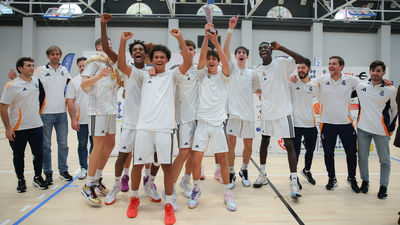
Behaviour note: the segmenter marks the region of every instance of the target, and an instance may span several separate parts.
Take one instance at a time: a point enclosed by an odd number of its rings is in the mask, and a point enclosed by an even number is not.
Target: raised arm
[[[88,92],[88,89],[94,85],[97,81],[106,76],[109,74],[109,68],[107,67],[103,69],[102,69],[99,73],[93,76],[89,76],[83,75],[81,84],[81,88],[86,92]],[[87,65],[83,73],[84,75],[86,70],[86,69],[90,67],[91,65]],[[93,63],[92,66],[95,62],[92,62],[89,64]]]
[[[222,65],[222,69],[223,73],[225,76],[229,76],[229,66],[227,58],[219,43],[218,42],[218,35],[215,31],[211,31],[210,33],[209,31],[207,35],[216,48],[217,51]]]
[[[122,71],[124,73],[129,77],[132,71],[132,68],[126,64],[126,42],[134,35],[130,32],[122,32],[121,36],[120,45],[118,53],[119,57],[118,58],[118,69]]]
[[[235,17],[231,17],[229,23],[229,27],[226,38],[225,40],[223,49],[225,54],[228,61],[231,59],[230,44],[232,36],[233,31],[235,28],[237,23],[238,17],[239,19],[239,14]]]
[[[294,59],[295,59],[296,64],[300,64],[305,62],[305,58],[299,54],[281,45],[275,41],[271,43],[271,49],[274,50],[279,50],[285,53],[290,56]]]
[[[182,74],[186,74],[186,73],[189,69],[191,66],[193,62],[189,54],[188,48],[187,47],[182,36],[180,29],[172,29],[170,32],[170,34],[176,38],[180,46],[183,58],[183,62],[179,67],[179,69]]]
[[[205,66],[206,62],[207,59],[206,59],[208,48],[208,39],[209,41],[207,34],[208,33],[207,30],[215,28],[213,24],[206,24],[205,27],[205,33],[201,49],[198,65],[198,69],[200,70],[201,69]]]
[[[106,29],[107,25],[107,22],[111,20],[112,16],[109,14],[102,14],[101,19],[101,32],[102,48],[103,50],[114,63],[117,61],[118,57],[118,56],[115,52],[110,49],[108,41],[107,33]]]

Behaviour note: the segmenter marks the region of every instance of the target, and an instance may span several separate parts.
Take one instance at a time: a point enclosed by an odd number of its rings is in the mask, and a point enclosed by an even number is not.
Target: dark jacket
[[[399,120],[398,126],[396,132],[396,134],[394,142],[394,146],[399,147],[400,147],[400,116],[398,116],[398,120]],[[399,110],[400,110],[400,97],[399,93],[400,85],[399,85],[396,97],[396,101],[398,109]],[[397,112],[399,112],[400,114],[400,111]]]

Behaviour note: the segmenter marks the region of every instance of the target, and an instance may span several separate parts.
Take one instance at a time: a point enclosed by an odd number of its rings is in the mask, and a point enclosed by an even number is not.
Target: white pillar
[[[256,54],[254,54],[252,42],[253,39],[252,34],[252,20],[242,20],[241,27],[241,37],[242,43],[241,45],[249,49],[250,49],[250,54],[248,59],[247,66],[253,68],[252,59],[258,55]]]
[[[101,37],[101,18],[97,17],[96,19],[95,17],[95,24],[93,44],[94,46],[94,41]]]
[[[179,19],[169,19],[168,22],[168,31],[167,37],[168,35],[168,46],[167,46],[170,50],[171,52],[175,52],[179,51],[179,45],[176,39],[176,38],[169,34],[169,30],[177,28],[179,28]]]
[[[315,66],[321,66],[326,64],[327,62],[324,61],[327,59],[323,59],[323,23],[313,23],[311,30],[312,32],[312,59],[310,59],[311,63]]]
[[[22,56],[31,57],[35,58],[35,53],[36,47],[35,49],[36,43],[36,24],[32,17],[23,17],[22,36]]]
[[[381,26],[378,31],[378,36],[377,41],[378,39],[377,50],[377,59],[381,60],[387,65],[387,71],[389,67],[390,69],[391,61],[391,25],[381,25]]]

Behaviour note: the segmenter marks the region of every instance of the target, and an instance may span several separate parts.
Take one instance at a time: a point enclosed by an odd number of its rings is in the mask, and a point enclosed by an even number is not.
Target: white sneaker
[[[115,203],[117,194],[121,191],[121,182],[115,182],[112,187],[112,188],[108,194],[107,195],[105,199],[105,205],[111,205]]]
[[[293,179],[292,177],[291,184],[291,197],[294,198],[301,197],[301,195],[298,191],[298,184],[297,180],[298,178]]]
[[[150,197],[151,201],[156,202],[160,202],[161,200],[161,198],[154,186],[153,183],[147,182],[145,186],[145,190],[146,194],[148,194]]]
[[[215,169],[214,174],[214,179],[217,180],[222,184],[223,184],[223,181],[221,175],[220,169]]]
[[[263,186],[261,185],[265,185],[268,184],[268,180],[266,174],[265,175],[259,174],[259,176],[255,182],[253,183],[253,187],[256,188],[260,188]]]
[[[191,194],[191,186],[190,179],[188,182],[184,180],[186,179],[182,178],[179,184],[180,186],[183,190],[184,197],[189,198],[190,198]]]
[[[81,170],[79,174],[78,179],[81,180],[85,179],[87,175],[87,170],[83,168],[81,168]]]
[[[234,199],[233,200],[233,196],[232,192],[228,191],[230,192],[226,192],[224,196],[224,201],[228,210],[231,211],[236,211],[237,207],[237,205]]]
[[[171,205],[173,206],[174,212],[178,211],[178,206],[176,200],[177,198],[176,193],[174,188],[172,195],[172,201]],[[166,194],[164,189],[162,192],[162,196],[165,201],[166,199]]]

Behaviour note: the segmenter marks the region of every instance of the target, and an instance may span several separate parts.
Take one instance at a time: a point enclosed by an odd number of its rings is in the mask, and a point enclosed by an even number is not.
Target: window
[[[213,9],[213,16],[223,16],[223,12],[222,11],[217,5],[212,5],[214,6]],[[205,16],[204,8],[206,5],[206,4],[204,5],[198,10],[197,15],[204,16]]]
[[[0,5],[0,15],[3,14],[13,14],[13,10],[12,9],[2,5]]]
[[[67,10],[71,12],[72,12],[73,16],[74,15],[82,14],[82,11],[79,5],[75,3],[70,3],[68,4],[62,4],[59,8],[59,10],[64,11],[62,10]]]
[[[272,8],[271,8],[267,14],[267,17],[270,18],[292,18],[292,15],[290,11],[286,8],[282,6],[276,6]]]
[[[134,3],[127,9],[126,14],[131,15],[148,15],[152,14],[152,10],[151,9],[147,4],[143,3]]]

